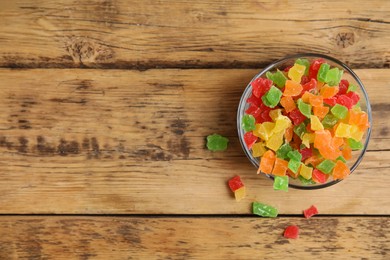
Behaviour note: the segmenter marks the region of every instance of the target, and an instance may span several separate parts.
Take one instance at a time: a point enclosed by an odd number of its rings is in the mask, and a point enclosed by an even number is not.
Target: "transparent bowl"
[[[337,59],[322,54],[306,53],[286,57],[271,64],[265,68],[252,79],[247,86],[243,93],[238,107],[237,120],[237,124],[239,139],[242,147],[246,155],[252,164],[257,168],[259,167],[260,159],[253,157],[251,151],[246,146],[244,139],[244,131],[241,124],[242,118],[245,114],[246,109],[249,108],[249,104],[245,101],[251,96],[252,92],[251,82],[260,77],[265,77],[266,72],[269,71],[273,72],[277,69],[282,70],[289,66],[293,65],[295,60],[299,58],[307,58],[310,62],[315,59],[322,58],[333,67],[345,70],[342,79],[347,79],[352,84],[358,86],[358,92],[360,96],[360,103],[362,111],[364,111],[368,114],[368,118],[370,125],[363,137],[362,142],[365,146],[361,151],[352,151],[352,159],[348,160],[347,164],[352,174],[362,160],[368,145],[371,133],[372,119],[371,108],[367,93],[361,81],[355,73],[346,65]],[[310,184],[306,185],[297,179],[290,178],[289,187],[299,189],[318,189],[328,187],[342,181],[340,180],[334,180],[330,177],[327,183],[319,184]],[[271,179],[273,179],[273,175],[265,174]]]

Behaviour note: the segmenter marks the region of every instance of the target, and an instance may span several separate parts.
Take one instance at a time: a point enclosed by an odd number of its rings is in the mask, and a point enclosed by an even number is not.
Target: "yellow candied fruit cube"
[[[276,120],[280,115],[281,117],[281,109],[273,109],[275,110],[271,110],[269,113],[269,115],[273,121],[277,121]]]
[[[311,128],[313,131],[324,130],[324,128],[322,124],[317,116],[311,115],[310,118],[310,122]]]
[[[351,125],[347,124],[341,122],[337,127],[335,133],[335,135],[336,137],[349,138],[351,134]]]
[[[281,115],[276,119],[275,124],[275,126],[273,130],[273,132],[277,132],[284,131],[289,127],[292,125],[291,122],[291,121],[287,116],[283,116]]]
[[[284,130],[280,132],[274,133],[270,137],[266,142],[266,146],[272,150],[276,152],[283,143]]]
[[[244,197],[245,199],[246,193],[246,191],[245,186],[242,187],[234,191],[235,198],[237,202],[241,201]]]
[[[252,146],[252,155],[255,157],[259,157],[263,155],[266,151],[266,148],[264,147],[264,143],[260,142],[256,143]]]
[[[264,140],[267,140],[268,138],[268,137],[265,132],[264,127],[262,124],[255,124],[255,130],[252,131],[253,135],[258,137]]]
[[[262,133],[261,130],[263,128],[262,124],[255,124],[255,128],[252,132],[254,136],[259,137],[264,140],[264,139],[261,133]]]
[[[254,135],[261,138],[263,140],[267,141],[272,134],[272,133],[275,126],[275,123],[271,122],[263,122],[265,123],[255,125],[255,130],[253,130],[253,135]]]
[[[306,147],[310,147],[310,143],[314,143],[315,135],[314,133],[305,133],[302,137],[302,145],[303,143]]]
[[[299,174],[304,178],[308,180],[312,178],[312,174],[313,168],[311,167],[306,166],[305,164],[301,163],[300,171]]]
[[[355,125],[351,125],[350,134],[350,138],[351,138],[357,141],[361,141],[363,137],[364,133],[364,132],[359,130],[359,127]]]
[[[288,76],[292,81],[299,83],[301,82],[301,79],[304,74],[306,67],[303,65],[302,65],[295,63],[294,66],[289,69]]]

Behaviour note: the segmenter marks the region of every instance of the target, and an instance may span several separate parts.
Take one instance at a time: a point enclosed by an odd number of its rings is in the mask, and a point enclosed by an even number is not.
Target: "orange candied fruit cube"
[[[267,150],[263,155],[260,160],[260,166],[257,173],[258,173],[259,175],[260,171],[267,174],[271,174],[272,170],[274,166],[275,160],[276,157],[274,152],[270,150]]]
[[[326,146],[330,144],[332,139],[332,136],[329,130],[320,130],[315,132],[314,147],[318,149],[319,149],[322,147]]]
[[[296,109],[296,105],[292,97],[290,96],[283,96],[280,101],[280,104],[284,107],[286,112],[289,113],[295,109]]]
[[[341,151],[337,148],[332,145],[333,143],[334,142],[330,131],[326,130],[320,130],[315,132],[314,145],[314,147],[318,149],[320,153],[324,158],[333,160],[340,156],[341,155]],[[338,140],[336,144],[338,144],[339,141]]]
[[[351,108],[348,112],[348,124],[353,125],[358,125],[360,124],[361,116],[361,112],[355,111],[352,109]]]
[[[313,109],[314,115],[321,119],[322,119],[327,115],[329,111],[329,107],[323,106],[314,106]]]
[[[276,158],[275,161],[274,167],[272,171],[272,173],[273,175],[284,176],[286,175],[286,173],[288,166],[288,162],[285,160],[278,158]]]
[[[323,106],[323,98],[322,96],[312,95],[309,99],[309,103],[314,107],[319,107]]]
[[[297,96],[302,92],[303,88],[301,84],[290,80],[287,80],[285,85],[285,89],[283,93],[284,96]]]
[[[315,95],[313,95],[313,94],[307,91],[305,91],[301,98],[303,102],[308,103],[310,102],[310,97]]]
[[[342,152],[342,156],[347,160],[353,159],[352,158],[352,149],[348,146],[344,146]]]
[[[344,144],[344,139],[339,137],[333,137],[332,140],[332,146],[336,148],[338,148]]]
[[[335,148],[334,147],[329,145],[330,146],[321,147],[323,148],[318,149],[321,155],[326,159],[334,160],[341,155],[341,151],[339,149]]]
[[[327,86],[323,86],[320,91],[320,95],[324,98],[330,98],[337,94],[339,90],[340,89],[336,86],[332,86],[332,87],[325,85]]]
[[[349,168],[345,163],[340,160],[339,159],[336,163],[335,167],[333,169],[332,175],[335,180],[339,179],[343,179],[347,177],[350,173],[350,169]]]
[[[366,113],[362,113],[361,115],[360,124],[358,126],[360,131],[364,132],[369,126],[370,128],[370,125],[368,121],[368,115]]]
[[[310,164],[314,167],[315,167],[323,161],[324,159],[315,155],[314,155],[310,157],[305,160],[305,165],[309,165]]]
[[[320,89],[326,84],[323,82],[317,81],[317,90],[320,91]]]

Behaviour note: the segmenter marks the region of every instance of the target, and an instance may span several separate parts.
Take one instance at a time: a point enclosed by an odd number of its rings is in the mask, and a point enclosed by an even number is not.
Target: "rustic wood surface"
[[[316,191],[290,190],[287,197],[285,192],[273,191],[272,182],[264,176],[256,175],[256,170],[245,156],[238,141],[235,118],[238,101],[245,86],[257,70],[152,70],[143,72],[110,70],[12,70],[2,69],[0,73],[2,83],[0,105],[1,118],[0,147],[2,154],[0,169],[1,213],[94,213],[211,214],[250,213],[248,205],[253,200],[266,201],[278,206],[282,214],[298,214],[312,204],[319,205],[322,214],[390,214],[389,188],[390,176],[387,171],[389,166],[389,142],[384,142],[389,136],[390,115],[383,95],[390,83],[386,77],[388,70],[356,70],[367,86],[374,110],[374,117],[384,119],[374,121],[373,136],[368,152],[357,171],[346,180],[330,188]],[[243,203],[235,203],[226,184],[227,180],[237,174],[241,175],[248,188],[248,196]],[[230,137],[230,146],[227,152],[212,153],[205,148],[205,136],[215,132]]]
[[[390,66],[390,54],[388,44],[390,40],[390,2],[385,0],[338,1],[334,0],[319,3],[315,1],[252,1],[195,1],[190,0],[180,1],[118,1],[114,0],[96,1],[49,1],[17,0],[15,1],[3,1],[0,11],[1,36],[0,66],[9,67],[60,67],[129,68],[175,68],[179,67],[200,68],[246,68],[261,67],[278,58],[301,52],[311,52],[326,53],[339,57],[352,66],[362,68],[381,68]]]
[[[389,259],[390,174],[390,102],[390,69],[390,0],[361,1],[284,1],[206,1],[175,0],[171,1],[75,0],[47,1],[19,0],[13,1],[0,0],[0,259],[306,259],[315,257],[321,259]],[[355,69],[367,88],[373,111],[373,132],[366,156],[356,172],[345,181],[326,189],[314,191],[291,190],[287,193],[273,191],[271,181],[257,174],[244,155],[238,141],[235,121],[237,105],[244,87],[259,70],[271,62],[288,55],[303,52],[317,52],[338,58]],[[278,206],[281,216],[275,219],[264,219],[250,216],[250,204],[255,200]],[[222,153],[212,153],[205,149],[205,137],[214,131],[230,138],[229,150]],[[249,194],[241,203],[236,203],[225,182],[236,173],[243,178]],[[302,229],[299,240],[285,240],[282,235],[284,227],[294,223]],[[317,205],[321,215],[308,220],[302,217],[302,210],[313,204]]]
[[[56,259],[260,259],[331,259],[387,259],[390,253],[390,244],[389,237],[390,227],[388,219],[377,217],[335,217],[306,219],[297,217],[272,219],[252,218],[195,218],[191,217],[181,218],[93,217],[0,217],[0,258],[41,259],[50,259],[54,254]],[[298,240],[285,239],[282,235],[287,225],[297,225],[300,229],[300,235]]]

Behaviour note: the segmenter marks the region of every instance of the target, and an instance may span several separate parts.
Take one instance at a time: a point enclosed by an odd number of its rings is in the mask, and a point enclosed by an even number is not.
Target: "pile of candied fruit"
[[[362,139],[369,126],[367,113],[361,110],[359,102],[360,97],[357,91],[357,86],[349,83],[347,79],[342,79],[344,71],[336,67],[332,67],[322,59],[316,59],[311,62],[306,59],[297,59],[293,65],[284,69],[266,73],[265,78],[259,77],[251,82],[252,94],[246,101],[249,105],[242,119],[242,126],[245,132],[244,139],[247,148],[251,150],[254,157],[260,157],[260,166],[258,172],[274,175],[274,189],[279,190],[287,190],[289,178],[299,179],[303,184],[326,183],[331,177],[335,180],[346,178],[351,172],[346,162],[352,159],[352,151],[363,149]]]

